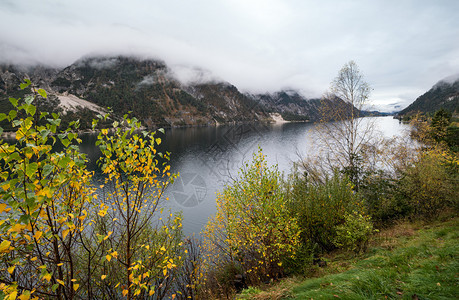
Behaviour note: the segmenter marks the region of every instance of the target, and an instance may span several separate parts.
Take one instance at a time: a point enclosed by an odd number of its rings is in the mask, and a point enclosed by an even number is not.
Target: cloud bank
[[[0,4],[0,62],[67,66],[85,55],[133,55],[164,60],[182,80],[220,79],[229,82],[246,91],[255,92],[274,91],[284,88],[300,89],[313,98],[323,94],[341,67],[350,60],[355,60],[374,90],[372,98],[375,102],[384,104],[399,103],[405,107],[440,79],[457,73],[459,69],[459,22],[459,1],[452,0],[424,1],[373,0],[342,1],[338,0],[322,1],[242,0],[152,1],[144,0],[116,1],[2,0]]]

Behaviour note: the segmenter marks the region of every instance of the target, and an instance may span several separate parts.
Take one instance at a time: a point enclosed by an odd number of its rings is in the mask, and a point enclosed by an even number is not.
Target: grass
[[[253,288],[247,293],[239,295],[239,299],[459,299],[459,218],[455,217],[432,223],[428,225],[419,225],[407,223],[399,224],[376,235],[372,246],[364,256],[352,257],[345,253],[335,254],[327,258],[328,266],[322,269],[318,269],[316,275],[321,277],[305,279],[289,279],[262,288],[263,290]]]

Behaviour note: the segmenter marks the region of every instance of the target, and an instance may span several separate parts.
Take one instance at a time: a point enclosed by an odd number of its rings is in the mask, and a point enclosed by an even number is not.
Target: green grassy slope
[[[365,255],[357,257],[346,257],[347,254],[336,254],[328,258],[328,267],[318,270],[319,277],[305,280],[292,279],[267,287],[265,291],[250,289],[243,292],[240,298],[249,299],[459,299],[459,217],[454,217],[427,225],[416,225],[405,223],[383,231],[375,236],[374,245]]]

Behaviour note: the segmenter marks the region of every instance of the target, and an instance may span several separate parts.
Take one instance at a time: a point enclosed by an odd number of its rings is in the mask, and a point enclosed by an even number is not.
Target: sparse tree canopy
[[[370,95],[371,89],[368,83],[364,81],[363,75],[361,74],[359,69],[357,65],[353,60],[343,66],[338,75],[333,81],[331,85],[331,93],[336,97],[337,97],[357,108],[357,116],[359,116],[360,111],[366,106]]]
[[[330,166],[337,167],[346,173],[354,184],[358,187],[358,179],[361,172],[362,164],[362,160],[365,159],[365,149],[373,138],[374,126],[374,122],[368,119],[362,118],[362,110],[368,106],[369,98],[371,89],[368,83],[366,83],[357,65],[353,60],[345,64],[331,84],[330,91],[324,96],[321,114],[320,126],[318,126],[320,132],[318,136],[322,147],[325,147],[326,159]],[[330,101],[334,99],[339,101]]]

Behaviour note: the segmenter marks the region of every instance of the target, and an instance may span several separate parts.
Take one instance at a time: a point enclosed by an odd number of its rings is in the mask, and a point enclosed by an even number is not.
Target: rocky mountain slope
[[[428,91],[416,99],[413,103],[403,110],[399,112],[398,116],[410,116],[416,114],[417,112],[426,113],[433,113],[443,108],[452,113],[457,113],[459,110],[459,77],[458,75],[452,77],[443,79],[437,83]]]
[[[294,121],[316,121],[319,117],[319,111],[321,103],[321,99],[306,99],[296,91],[292,90],[286,90],[274,93],[270,93],[255,95],[248,95],[253,99],[265,107],[266,110],[273,113],[280,113],[285,120]]]
[[[89,120],[97,114],[111,108],[116,116],[130,111],[149,127],[165,127],[199,125],[212,125],[226,123],[272,121],[271,113],[280,113],[284,119],[293,121],[318,120],[320,99],[307,99],[295,91],[283,91],[275,93],[258,95],[242,93],[234,86],[226,82],[189,83],[184,84],[175,79],[167,65],[162,61],[119,56],[117,57],[94,57],[84,58],[61,70],[42,67],[22,68],[15,66],[0,66],[0,111],[9,111],[8,97],[22,97],[24,92],[18,89],[20,82],[28,76],[34,84],[47,90],[50,96],[48,102],[53,104],[48,108],[61,113],[64,119],[84,118]],[[85,126],[89,126],[89,122],[84,122]]]

